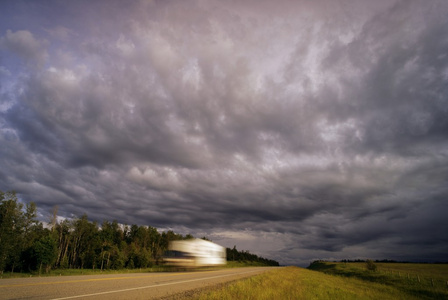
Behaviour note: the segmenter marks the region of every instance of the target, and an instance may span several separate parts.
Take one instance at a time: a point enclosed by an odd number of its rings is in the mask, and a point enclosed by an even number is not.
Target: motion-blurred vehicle
[[[165,264],[171,266],[188,268],[192,268],[208,266],[220,266],[226,264],[226,249],[223,247],[212,242],[201,239],[192,239],[188,240],[178,240],[169,242],[168,250],[165,254],[163,259]]]

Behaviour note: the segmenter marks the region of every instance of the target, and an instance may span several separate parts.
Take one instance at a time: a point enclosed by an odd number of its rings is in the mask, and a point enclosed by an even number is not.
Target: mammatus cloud
[[[118,3],[94,2],[98,15],[93,16],[83,1],[63,7],[24,3],[20,7],[10,3],[4,9],[17,11],[17,18],[3,20],[0,42],[1,101],[0,106],[0,190],[16,189],[24,201],[35,201],[44,215],[56,204],[64,218],[84,214],[96,220],[116,220],[122,223],[149,225],[210,238],[229,247],[237,246],[287,264],[303,264],[318,258],[335,259],[365,257],[410,260],[444,260],[448,245],[442,228],[446,228],[447,194],[448,70],[446,20],[447,5],[443,2],[425,3],[417,1],[351,2],[260,2],[228,3],[208,1],[135,2],[125,7]],[[51,22],[41,19],[47,15],[55,16]]]

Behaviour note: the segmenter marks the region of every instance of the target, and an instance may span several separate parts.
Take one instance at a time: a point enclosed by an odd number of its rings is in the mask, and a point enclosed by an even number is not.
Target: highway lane
[[[42,277],[7,279],[0,279],[0,299],[155,299],[209,286],[256,275],[275,268],[271,267],[254,267],[252,268],[237,268],[207,271],[149,273],[140,273],[105,275],[68,276],[60,277]]]

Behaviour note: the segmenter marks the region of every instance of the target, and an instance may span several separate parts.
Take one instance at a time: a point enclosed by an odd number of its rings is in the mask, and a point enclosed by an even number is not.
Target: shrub
[[[374,260],[367,259],[366,262],[366,269],[370,271],[375,271],[377,270],[377,266],[376,265],[373,261]]]

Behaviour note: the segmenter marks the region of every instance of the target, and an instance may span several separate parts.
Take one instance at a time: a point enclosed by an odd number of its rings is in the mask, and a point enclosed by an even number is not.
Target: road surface
[[[255,275],[274,269],[273,267],[255,267],[251,268],[236,268],[207,271],[181,272],[145,273],[103,275],[67,276],[61,277],[42,277],[7,279],[0,279],[0,299],[123,299],[155,299],[206,287]]]

